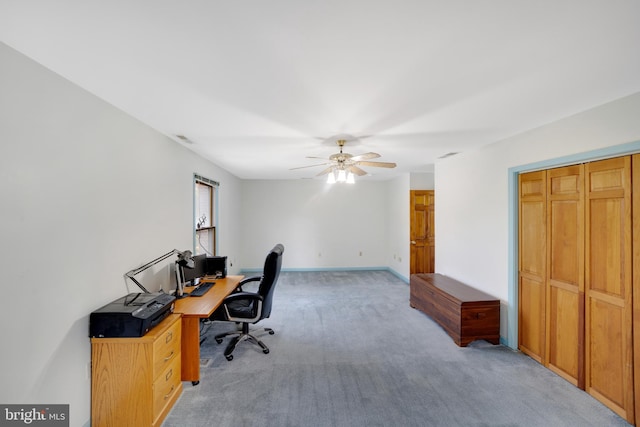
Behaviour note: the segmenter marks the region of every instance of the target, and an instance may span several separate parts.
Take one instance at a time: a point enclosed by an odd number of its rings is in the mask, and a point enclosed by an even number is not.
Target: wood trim
[[[632,284],[633,306],[633,337],[634,371],[634,403],[635,414],[640,414],[640,154],[632,155],[632,221],[633,225],[632,230]]]

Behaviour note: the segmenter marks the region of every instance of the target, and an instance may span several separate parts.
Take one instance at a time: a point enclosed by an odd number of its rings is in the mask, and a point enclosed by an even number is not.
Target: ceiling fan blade
[[[294,170],[308,168],[320,166],[328,164],[330,164],[330,162],[324,162],[326,163],[317,164],[306,166],[291,168],[288,170]]]
[[[375,167],[391,168],[395,168],[396,167],[396,163],[388,162],[374,162],[364,161],[360,161],[356,163],[358,164],[356,165]]]
[[[359,155],[358,155],[351,157],[351,160],[356,161],[360,161],[372,159],[381,157],[380,156],[380,154],[371,152],[370,152]]]
[[[319,173],[315,176],[320,176],[325,175],[333,171],[334,167],[335,166],[330,166]]]
[[[330,160],[324,157],[307,156],[304,158],[313,159],[317,159],[326,160]]]
[[[361,169],[354,165],[347,167],[347,169],[351,172],[355,174],[355,175],[362,176],[367,174],[367,172]]]

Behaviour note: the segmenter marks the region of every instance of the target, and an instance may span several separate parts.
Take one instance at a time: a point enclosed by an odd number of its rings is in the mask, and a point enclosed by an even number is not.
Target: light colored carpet
[[[409,306],[409,286],[387,271],[350,272],[282,272],[275,292],[272,316],[252,327],[264,326],[274,328],[276,335],[259,334],[271,352],[265,355],[259,348],[247,342],[241,343],[234,353],[231,363],[222,356],[227,340],[218,346],[213,338],[216,333],[235,328],[234,324],[216,322],[210,326],[201,348],[202,364],[200,385],[184,384],[184,392],[164,423],[164,427],[213,426],[316,427],[428,426],[629,426],[626,422],[597,401],[521,353],[479,341],[466,348],[457,347],[448,335],[427,316]]]

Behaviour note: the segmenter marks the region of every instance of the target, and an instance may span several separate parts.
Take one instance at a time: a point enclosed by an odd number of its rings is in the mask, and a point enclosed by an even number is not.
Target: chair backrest
[[[284,251],[284,246],[281,244],[277,244],[269,253],[266,258],[261,281],[257,292],[263,297],[261,318],[269,318],[271,311],[273,293],[280,273],[282,261],[282,255]]]

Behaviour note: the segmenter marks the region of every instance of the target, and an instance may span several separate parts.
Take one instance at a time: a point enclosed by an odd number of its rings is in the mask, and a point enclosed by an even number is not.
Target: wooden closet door
[[[584,388],[584,245],[584,165],[575,165],[547,171],[547,286],[546,290],[547,300],[546,326],[547,334],[546,352],[547,367],[578,387]]]
[[[518,314],[519,349],[540,363],[544,364],[545,354],[545,321],[546,239],[546,171],[519,174],[519,235]]]
[[[631,157],[614,158],[586,164],[586,188],[587,192],[586,217],[585,313],[585,349],[586,379],[585,390],[630,422],[634,422],[632,324],[631,259]]]

